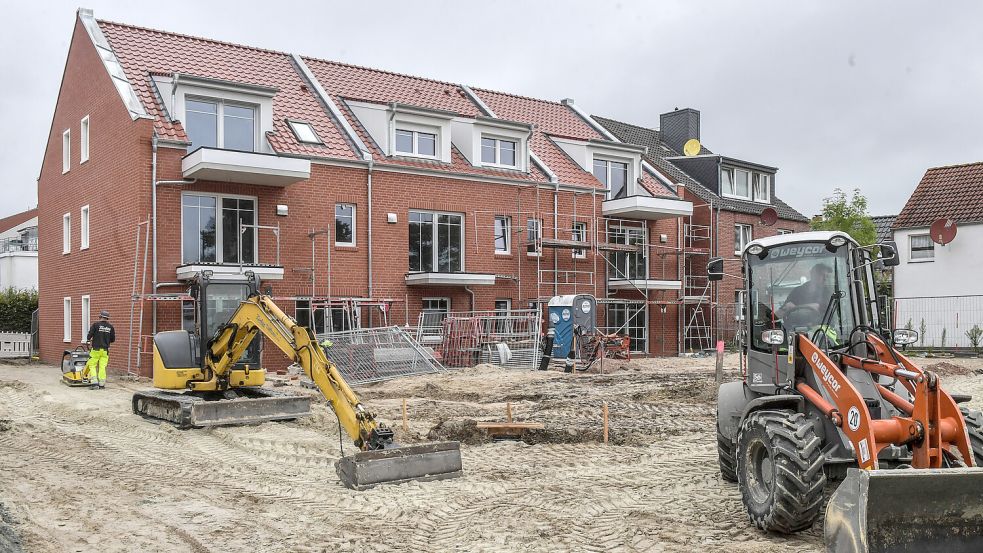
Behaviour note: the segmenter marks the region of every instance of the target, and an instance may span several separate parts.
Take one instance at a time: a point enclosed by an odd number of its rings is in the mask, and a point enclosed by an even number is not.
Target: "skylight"
[[[321,141],[310,124],[305,122],[291,121],[287,121],[298,140],[303,143],[321,144]]]

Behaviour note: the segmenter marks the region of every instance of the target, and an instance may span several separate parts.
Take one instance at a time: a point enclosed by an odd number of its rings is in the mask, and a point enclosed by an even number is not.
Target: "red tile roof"
[[[0,220],[0,232],[5,232],[15,229],[32,218],[37,217],[38,213],[37,207],[5,217]]]
[[[98,21],[99,25],[148,113],[153,116],[158,137],[186,142],[187,137],[180,122],[169,120],[159,103],[149,75],[170,75],[177,73],[256,85],[279,89],[273,98],[274,132],[267,135],[274,151],[284,153],[352,159],[356,157],[346,138],[323,109],[313,90],[308,89],[288,54],[200,38],[103,21]],[[285,121],[288,117],[311,122],[324,145],[299,144]]]
[[[928,227],[936,220],[943,217],[952,219],[958,223],[983,223],[983,162],[969,164],[929,168],[893,224],[894,229]]]
[[[678,195],[660,180],[646,170],[643,170],[641,184],[647,191],[655,197],[661,197],[675,199],[679,199]]]

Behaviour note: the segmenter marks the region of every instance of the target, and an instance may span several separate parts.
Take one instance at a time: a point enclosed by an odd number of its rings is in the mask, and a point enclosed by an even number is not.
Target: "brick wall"
[[[127,347],[127,328],[136,224],[149,215],[150,150],[151,123],[147,119],[132,121],[82,26],[78,21],[75,28],[38,183],[39,216],[39,300],[42,360],[59,363],[62,351],[82,341],[81,295],[91,295],[92,321],[102,308],[109,310],[117,330],[117,342],[111,350],[113,369],[124,369]],[[90,122],[90,158],[80,164],[80,120],[88,114]],[[83,205],[90,205],[89,249],[80,251],[80,210]],[[69,173],[62,174],[62,132],[71,128],[71,166]],[[72,298],[71,342],[63,342],[63,296]],[[71,213],[71,252],[63,254],[62,215]]]

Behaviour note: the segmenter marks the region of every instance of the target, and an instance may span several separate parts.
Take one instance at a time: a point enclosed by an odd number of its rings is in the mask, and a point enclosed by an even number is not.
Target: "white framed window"
[[[350,312],[340,307],[330,307],[321,302],[313,302],[313,310],[311,300],[296,300],[295,319],[299,325],[312,330],[317,334],[328,332],[337,332],[351,330],[354,323]]]
[[[255,227],[257,202],[256,197],[194,193],[182,193],[182,262],[186,264],[197,263],[239,263],[239,251],[241,245],[243,264],[257,264],[258,238]],[[240,223],[245,226],[240,234]]]
[[[645,245],[647,238],[647,229],[643,226],[627,226],[619,222],[609,222],[608,233],[608,239],[611,243],[618,244],[640,246],[636,251],[614,251],[609,254],[608,273],[610,279],[626,279],[633,280],[647,279],[649,266],[647,257],[648,249]]]
[[[69,344],[72,340],[72,297],[63,297],[63,341]]]
[[[778,229],[777,232],[778,235],[784,235],[793,234],[794,232],[793,230],[785,229]]]
[[[89,248],[90,209],[89,204],[81,207],[80,212],[80,250],[84,250]]]
[[[63,216],[63,254],[67,254],[71,252],[71,214],[66,212]]]
[[[770,200],[770,190],[771,176],[763,173],[752,173],[752,200],[756,202],[768,203]]]
[[[909,262],[917,262],[934,261],[934,249],[935,244],[932,240],[929,234],[909,235],[909,246],[910,250],[909,257]]]
[[[737,223],[739,224],[735,224],[735,255],[739,256],[747,245],[753,238],[753,231],[751,225]]]
[[[514,140],[509,140],[492,136],[481,135],[481,160],[483,165],[488,165],[513,168],[517,167],[517,155],[518,143]]]
[[[464,238],[463,234],[464,222],[463,215],[450,213],[422,211],[409,211],[409,272],[438,272],[445,273],[464,272]]]
[[[89,116],[87,115],[81,119],[80,128],[80,163],[86,162],[89,158],[90,141],[89,136],[90,125],[89,122]]]
[[[611,303],[607,307],[608,332],[629,336],[631,352],[648,353],[648,327],[647,306],[643,303]]]
[[[335,204],[335,245],[342,246],[355,246],[355,224],[356,212],[355,205],[351,204]]]
[[[287,122],[298,141],[302,143],[317,144],[322,144],[323,142],[319,138],[311,124],[303,121],[288,120]]]
[[[69,172],[71,160],[70,153],[71,136],[70,129],[66,129],[63,133],[62,137],[63,161],[63,174]]]
[[[593,161],[593,175],[608,189],[608,199],[613,199],[625,197],[628,195],[629,164],[625,162],[599,158],[595,157]]]
[[[257,109],[255,105],[236,103],[220,99],[189,96],[185,98],[185,116],[184,127],[191,144],[188,151],[203,147],[218,148],[251,152],[255,151],[258,142]]]
[[[91,324],[90,295],[83,295],[81,298],[81,308],[80,312],[81,318],[81,334],[82,340],[86,338]]]
[[[423,315],[422,322],[424,326],[437,326],[441,325],[443,320],[447,317],[450,311],[451,302],[450,298],[444,297],[426,297],[422,299],[422,307],[421,311]]]
[[[437,129],[423,126],[412,126],[401,124],[395,130],[394,150],[396,154],[430,158],[437,158],[439,149]]]
[[[511,310],[512,300],[509,298],[501,298],[495,300],[494,307],[495,314],[501,316],[508,315]]]
[[[722,167],[720,175],[720,187],[722,196],[727,197],[752,201],[762,203],[770,203],[771,174],[769,174],[731,167]]]
[[[573,222],[571,232],[571,239],[574,241],[583,242],[587,241],[587,223],[578,221],[577,222]],[[586,259],[586,249],[572,249],[572,257],[575,259]]]
[[[542,220],[530,218],[527,221],[527,255],[535,257],[543,255],[542,253],[540,241],[542,237]]]
[[[511,218],[507,216],[496,216],[494,220],[494,234],[495,254],[503,255],[507,255],[511,253]]]

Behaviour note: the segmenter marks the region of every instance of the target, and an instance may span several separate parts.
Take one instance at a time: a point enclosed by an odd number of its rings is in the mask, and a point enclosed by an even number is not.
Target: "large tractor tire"
[[[820,513],[826,479],[823,468],[822,442],[815,432],[813,424],[804,414],[787,411],[762,410],[752,413],[743,423],[738,437],[737,454],[737,475],[743,501],[752,523],[762,530],[787,534],[805,530],[812,526]]]
[[[968,432],[976,466],[983,467],[983,412],[976,410],[972,410],[964,407],[960,411],[963,413]]]
[[[717,439],[718,461],[721,477],[725,481],[734,483],[738,481],[736,470],[735,448],[731,440],[722,434],[718,423],[717,428]]]

